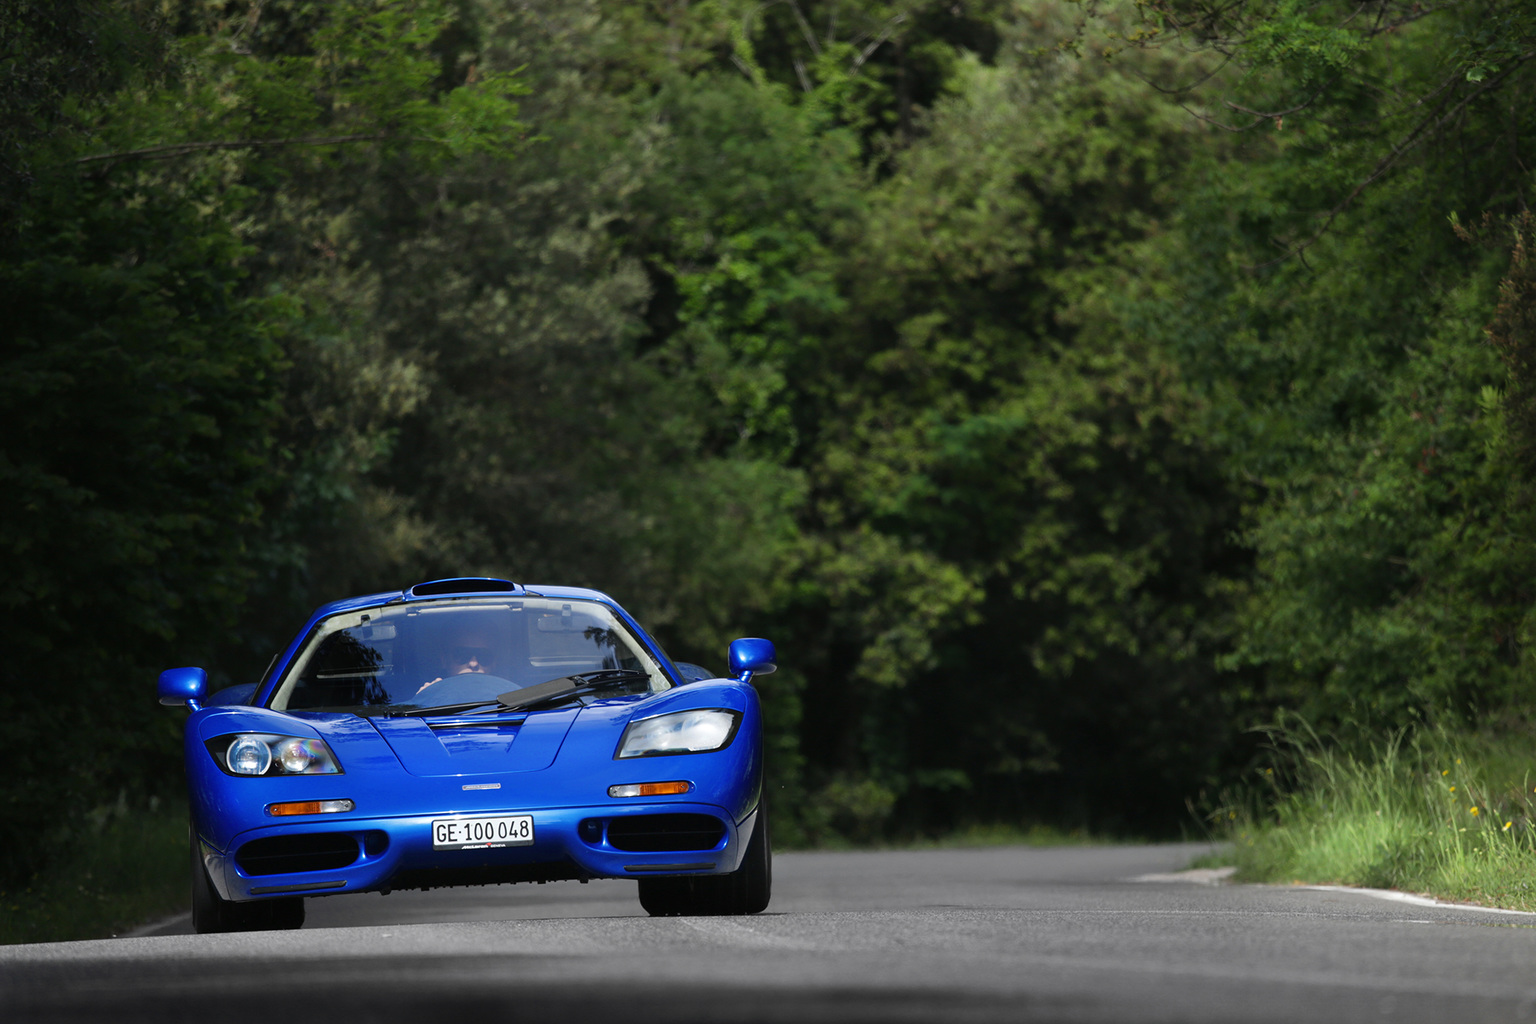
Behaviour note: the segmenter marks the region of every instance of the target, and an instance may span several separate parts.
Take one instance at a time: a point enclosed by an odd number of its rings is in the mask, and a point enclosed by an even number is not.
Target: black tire
[[[259,908],[266,912],[266,922],[259,927],[271,930],[296,930],[301,929],[306,919],[305,902],[302,897],[284,897],[268,900],[252,905],[253,909]]]
[[[710,876],[643,878],[638,881],[641,906],[651,916],[734,916],[761,913],[771,900],[772,852],[766,804],[761,804],[740,868],[730,874]]]
[[[194,931],[198,934],[266,930],[290,930],[302,927],[305,917],[303,897],[287,897],[247,903],[236,903],[222,899],[208,877],[197,839],[194,834],[190,839],[192,915]]]

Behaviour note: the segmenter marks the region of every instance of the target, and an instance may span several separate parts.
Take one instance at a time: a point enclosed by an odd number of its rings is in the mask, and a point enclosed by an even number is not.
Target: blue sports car
[[[200,668],[168,669],[159,678],[159,702],[192,709],[185,731],[185,759],[190,799],[193,918],[197,932],[298,928],[304,921],[304,898],[357,892],[528,881],[636,878],[642,907],[652,915],[757,913],[769,904],[772,849],[764,806],[760,706],[750,678],[775,670],[773,644],[758,638],[736,639],[729,648],[731,678],[712,678],[699,667],[676,662],[612,599],[597,591],[478,578],[441,580],[322,606],[259,682],[206,694],[206,673]]]

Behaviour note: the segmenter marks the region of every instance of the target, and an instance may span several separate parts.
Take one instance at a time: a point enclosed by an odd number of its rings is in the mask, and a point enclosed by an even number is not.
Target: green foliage
[[[1528,881],[1536,855],[1536,805],[1528,759],[1529,733],[1523,729],[1495,737],[1483,732],[1420,731],[1409,740],[1398,733],[1368,752],[1351,755],[1294,720],[1272,729],[1272,759],[1249,788],[1247,802],[1221,808],[1213,817],[1219,835],[1232,841],[1240,878],[1252,881],[1330,883],[1401,889],[1445,898],[1528,910],[1536,907],[1536,895]]]
[[[15,73],[0,88],[8,226],[0,272],[14,326],[4,341],[4,477],[17,499],[0,514],[22,652],[0,690],[5,736],[60,735],[54,723],[83,714],[101,760],[10,799],[15,830],[96,783],[152,789],[173,749],[173,720],[120,714],[106,687],[174,661],[206,660],[220,681],[252,679],[298,617],[320,600],[461,572],[598,585],[626,602],[680,658],[717,666],[733,634],[773,636],[785,670],[764,683],[776,821],[789,842],[866,841],[999,819],[1112,832],[1173,830],[1189,797],[1212,791],[1252,752],[1240,727],[1297,708],[1364,750],[1382,729],[1507,716],[1532,697],[1533,294],[1523,139],[1532,136],[1530,4],[1507,0],[1448,5],[1179,1],[1155,4],[807,0],[692,4],[475,0],[39,5],[17,1],[0,27]],[[84,713],[38,683],[63,649],[87,658]]]
[[[997,48],[1000,26],[1015,16],[1010,4],[993,2],[947,3],[927,0],[810,0],[769,4],[737,4],[745,38],[735,43],[738,54],[748,47],[755,74],[801,94],[807,106],[857,132],[866,154],[879,161],[919,136],[921,115],[951,89],[959,67],[971,54],[990,61]]]
[[[451,6],[434,0],[397,4],[368,0],[345,0],[327,5],[318,17],[305,4],[291,0],[256,8],[253,16],[234,25],[211,23],[209,36],[189,35],[177,40],[178,75],[165,89],[128,90],[97,111],[93,127],[97,150],[83,158],[88,163],[133,158],[162,159],[207,151],[284,152],[278,160],[300,160],[288,150],[320,147],[313,158],[331,167],[346,162],[356,143],[366,152],[405,157],[428,169],[475,153],[508,154],[521,139],[514,98],[526,91],[510,69],[445,83],[441,56],[433,48],[451,24]],[[295,22],[305,24],[302,44],[295,46],[291,34]]]
[[[278,340],[290,318],[288,302],[240,294],[242,248],[223,225],[180,198],[158,196],[129,174],[104,179],[38,185],[0,266],[0,295],[7,311],[0,404],[7,427],[0,456],[0,480],[10,497],[0,512],[0,547],[11,583],[2,602],[10,640],[0,695],[0,768],[32,784],[10,788],[5,798],[2,875],[10,878],[47,850],[38,832],[59,821],[57,808],[81,805],[100,787],[156,785],[143,770],[174,749],[175,727],[147,705],[121,699],[124,679],[151,679],[176,635],[198,650],[230,618],[251,576],[247,537],[260,521],[260,499],[276,485],[272,423],[284,358]]]
[[[675,322],[659,354],[669,370],[696,386],[712,417],[706,442],[717,451],[741,451],[789,461],[805,442],[796,419],[797,393],[806,383],[788,376],[816,357],[825,323],[840,314],[845,303],[832,274],[839,229],[858,209],[855,151],[846,135],[807,110],[793,106],[786,91],[729,77],[701,76],[690,83],[660,92],[645,113],[667,124],[662,158],[646,191],[636,197],[643,217],[633,244],[644,251],[653,274],[665,280],[668,317]]]
[[[96,0],[9,0],[0,12],[0,61],[7,71],[0,83],[0,223],[8,227],[38,170],[38,156],[52,138],[68,139],[77,128],[80,107],[137,81],[156,78],[167,70],[164,38],[151,3]]]
[[[1266,13],[1264,20],[1255,22],[1239,51],[1257,67],[1275,67],[1293,87],[1312,92],[1327,88],[1357,61],[1366,45],[1360,34],[1345,25],[1322,23],[1313,7],[1290,0],[1283,0]]]
[[[1330,51],[1338,65],[1327,89],[1316,89],[1293,121],[1213,156],[1203,171],[1198,203],[1186,204],[1172,263],[1180,302],[1160,300],[1146,312],[1210,402],[1205,429],[1228,449],[1230,470],[1263,487],[1266,499],[1252,509],[1244,539],[1258,554],[1260,576],[1241,609],[1238,650],[1227,662],[1259,670],[1268,681],[1270,698],[1362,736],[1439,714],[1454,717],[1524,699],[1528,686],[1516,640],[1530,603],[1521,579],[1528,562],[1498,408],[1487,398],[1501,389],[1505,373],[1483,340],[1504,258],[1458,239],[1446,216],[1500,208],[1512,169],[1494,141],[1510,128],[1506,114],[1530,86],[1520,77],[1503,81],[1508,109],[1468,91],[1435,102],[1462,119],[1453,140],[1433,115],[1410,114],[1362,82],[1391,82],[1396,94],[1423,93],[1461,59],[1457,38],[1469,11],[1395,27],[1388,52],[1383,26],[1352,26],[1358,45]],[[1284,88],[1307,88],[1310,74],[1275,58],[1284,74],[1243,84],[1243,109],[1274,110]],[[1297,218],[1321,210],[1323,234]],[[1272,254],[1299,247],[1301,253],[1276,265]],[[1266,33],[1290,32],[1278,13]],[[1304,17],[1326,19],[1332,13],[1314,7]]]
[[[969,62],[924,125],[925,137],[895,159],[892,176],[874,190],[845,279],[851,304],[828,369],[841,383],[818,428],[813,467],[819,523],[839,561],[826,560],[825,612],[859,654],[825,675],[847,674],[864,721],[864,754],[884,785],[902,796],[908,822],[949,821],[966,807],[986,806],[1106,827],[1127,825],[1124,765],[1089,764],[1079,736],[1097,731],[1104,747],[1132,751],[1151,789],[1199,787],[1227,741],[1210,730],[1221,702],[1210,673],[1189,662],[1202,621],[1216,613],[1212,587],[1229,505],[1187,424],[1192,409],[1171,368],[1117,325],[1112,295],[1137,285],[1128,256],[1174,197],[1161,186],[1193,141],[1177,108],[1138,87],[1132,71],[1034,55],[1051,36],[1021,22],[1000,29],[1007,58],[992,67]],[[1150,678],[1176,679],[1180,698],[1143,683]],[[961,685],[976,704],[952,699]],[[1146,828],[1166,807],[1136,821]]]
[[[1489,339],[1508,369],[1508,381],[1502,403],[1506,418],[1505,432],[1495,438],[1497,444],[1522,465],[1529,466],[1536,455],[1536,261],[1531,252],[1536,221],[1529,212],[1523,211],[1511,224],[1513,239],[1508,273],[1500,283],[1497,308],[1488,329]],[[1528,481],[1529,471],[1521,474]]]
[[[40,65],[44,85],[31,90],[60,111],[53,133],[16,140],[34,177],[0,246],[0,288],[8,313],[1,400],[6,427],[0,473],[13,499],[0,514],[0,543],[13,584],[3,601],[13,640],[0,693],[6,770],[19,778],[32,774],[17,758],[49,767],[6,797],[0,878],[22,878],[70,819],[58,809],[91,805],[101,790],[164,791],[177,744],[175,720],[121,694],[123,679],[149,680],[166,662],[208,658],[261,572],[282,562],[283,498],[317,460],[286,447],[285,398],[295,390],[294,370],[337,364],[311,355],[325,320],[314,308],[311,282],[265,274],[269,243],[286,226],[279,217],[252,231],[274,180],[337,170],[312,146],[291,163],[278,156],[314,130],[389,136],[365,156],[373,163],[441,165],[447,157],[505,149],[472,142],[468,128],[484,122],[487,102],[435,103],[420,94],[440,68],[426,48],[442,22],[398,8],[359,4],[333,8],[310,54],[261,61],[238,45],[111,38],[122,27],[81,5],[69,31],[101,33],[106,51],[134,47],[173,58],[75,83],[66,65]],[[410,384],[409,375],[382,367],[385,382],[357,389],[376,405]],[[16,12],[22,43],[40,22],[29,9]],[[511,112],[504,78],[488,89]]]
[[[68,941],[119,936],[137,926],[188,910],[189,889],[186,868],[188,825],[184,805],[167,801],[131,802],[121,797],[115,802],[96,807],[72,821],[56,855],[35,876],[0,890],[0,944]]]

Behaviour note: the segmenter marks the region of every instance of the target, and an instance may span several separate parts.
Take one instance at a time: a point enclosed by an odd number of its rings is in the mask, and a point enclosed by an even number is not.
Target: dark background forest
[[[158,670],[204,664],[217,684],[250,681],[319,602],[452,574],[595,586],[624,602],[676,657],[720,668],[733,636],[773,638],[782,668],[764,681],[777,832],[784,843],[905,839],[974,825],[1036,823],[1109,835],[1176,835],[1250,768],[1263,723],[1294,712],[1345,745],[1416,726],[1523,733],[1536,691],[1536,267],[1528,202],[1536,182],[1536,2],[1372,0],[961,0],[0,0],[0,554],[5,651],[0,667],[0,880],[24,878],[93,806],[176,795],[181,717],[155,705]]]

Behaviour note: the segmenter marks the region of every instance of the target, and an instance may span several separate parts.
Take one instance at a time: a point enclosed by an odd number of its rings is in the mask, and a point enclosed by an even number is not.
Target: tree
[[[1518,636],[1530,602],[1517,579],[1530,556],[1513,517],[1499,397],[1505,375],[1483,337],[1505,260],[1458,238],[1461,223],[1513,215],[1529,182],[1515,141],[1529,134],[1531,36],[1528,4],[1488,3],[1427,7],[1380,3],[1357,9],[1328,4],[1175,5],[1156,15],[1159,28],[1220,52],[1240,74],[1213,78],[1190,102],[1234,132],[1193,181],[1177,233],[1160,251],[1178,283],[1167,299],[1144,310],[1142,320],[1160,325],[1184,372],[1210,401],[1205,429],[1223,442],[1230,471],[1267,495],[1252,511],[1244,539],[1258,552],[1260,574],[1243,608],[1236,658],[1269,678],[1272,698],[1358,736],[1432,717],[1460,720],[1517,708],[1529,692]]]

